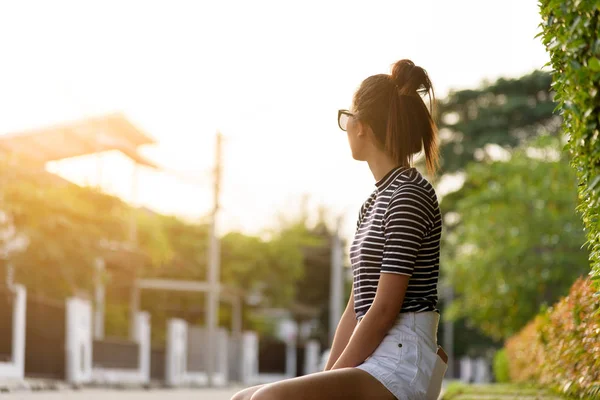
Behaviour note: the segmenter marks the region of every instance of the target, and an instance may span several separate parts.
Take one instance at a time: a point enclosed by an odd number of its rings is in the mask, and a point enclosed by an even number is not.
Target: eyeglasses
[[[350,117],[354,117],[354,114],[347,110],[339,110],[338,113],[338,126],[339,126],[341,130],[346,131],[347,129],[347,125],[350,118]]]

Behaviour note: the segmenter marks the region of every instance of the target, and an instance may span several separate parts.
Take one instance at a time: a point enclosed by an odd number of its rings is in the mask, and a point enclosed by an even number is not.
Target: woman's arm
[[[374,352],[393,325],[398,317],[403,301],[408,284],[409,276],[390,274],[382,274],[378,286],[375,298],[371,306],[356,329],[348,344],[331,369],[337,369],[349,367],[355,367],[359,365]]]
[[[325,367],[325,371],[330,370],[338,359],[347,345],[356,326],[356,316],[354,310],[353,289],[350,294],[350,298],[348,302],[345,310],[336,329],[333,342],[329,356]]]
[[[337,361],[332,369],[357,366],[373,353],[395,322],[400,313],[410,278],[413,273],[415,261],[428,228],[428,217],[423,204],[420,203],[420,198],[414,195],[415,188],[407,183],[393,194],[383,218],[383,233],[385,239],[379,280],[374,300],[372,304],[354,333],[344,351]]]

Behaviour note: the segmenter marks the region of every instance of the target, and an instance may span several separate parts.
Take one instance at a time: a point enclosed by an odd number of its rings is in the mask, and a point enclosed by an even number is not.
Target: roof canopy
[[[144,165],[152,168],[158,168],[155,164],[141,156],[137,151],[138,146],[156,143],[156,142],[132,124],[121,113],[116,113],[48,127],[3,135],[0,135],[0,151],[19,154],[42,164],[53,161],[74,157],[94,154],[106,151],[118,150],[138,164]]]

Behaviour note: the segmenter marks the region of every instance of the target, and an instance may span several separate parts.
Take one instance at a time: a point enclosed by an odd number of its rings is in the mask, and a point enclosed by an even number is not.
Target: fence
[[[3,354],[0,360],[0,378],[15,379],[21,379],[24,377],[25,363],[25,337],[26,321],[27,293],[25,288],[20,285],[14,285],[13,289],[3,288],[0,294],[0,312],[2,313],[0,331],[0,336],[6,336],[2,338],[2,349],[0,353]]]
[[[125,383],[146,384],[150,383],[151,363],[150,332],[150,317],[148,313],[140,312],[136,316],[134,326],[135,330],[134,334],[135,340],[131,341],[118,339],[111,339],[95,340],[93,344],[93,357],[92,380],[97,383],[110,384],[121,384]]]
[[[93,368],[128,370],[138,370],[140,355],[140,347],[138,343],[133,341],[117,338],[105,338],[107,339],[93,341]]]
[[[31,377],[64,380],[66,376],[65,362],[66,314],[65,303],[40,296],[30,296],[27,299],[25,346],[25,375]]]
[[[14,293],[7,288],[0,288],[0,362],[6,363],[12,361],[12,351],[13,329],[13,323]]]
[[[187,345],[188,345],[187,368],[187,379],[189,383],[200,385],[204,385],[208,382],[208,377],[206,372],[208,368],[208,360],[206,356],[207,352],[208,336],[207,328],[195,326],[188,328]],[[228,381],[229,363],[229,334],[225,328],[218,328],[216,332],[216,343],[212,344],[217,349],[213,353],[215,357],[213,364],[215,366],[213,378],[213,384],[217,386],[225,385]]]

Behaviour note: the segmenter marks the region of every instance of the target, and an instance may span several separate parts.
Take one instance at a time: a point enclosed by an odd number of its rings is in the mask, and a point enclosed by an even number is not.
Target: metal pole
[[[138,186],[138,169],[139,167],[136,161],[133,167],[131,182],[131,206],[129,218],[129,240],[131,247],[135,248],[137,241],[137,221],[136,221]],[[136,332],[137,326],[136,321],[137,313],[139,312],[140,304],[140,297],[139,290],[137,287],[137,269],[133,267],[135,274],[131,292],[130,326],[130,337],[133,341],[137,337]]]
[[[217,229],[217,221],[219,206],[221,171],[222,135],[217,131],[214,176],[214,203],[210,233],[208,268],[208,276],[209,286],[207,306],[207,319],[208,335],[207,357],[208,355],[207,369],[208,387],[213,386],[213,380],[216,367],[216,355],[215,351],[216,339],[216,331],[218,323],[219,290],[220,260],[220,246]]]
[[[94,339],[98,340],[102,340],[104,336],[104,320],[105,298],[105,290],[103,277],[105,266],[104,258],[97,257],[95,265],[95,299],[94,322]]]
[[[139,165],[136,163],[134,163],[132,174],[131,183],[131,202],[132,204],[130,216],[129,237],[130,243],[133,245],[137,243],[137,231],[136,210],[138,198],[138,175]]]
[[[239,296],[233,296],[232,303],[232,335],[237,339],[241,338],[242,324],[242,302]]]
[[[139,312],[140,306],[140,290],[138,286],[137,279],[135,279],[132,284],[132,287],[130,296],[130,331],[130,340],[138,342],[138,336],[136,319]]]
[[[342,314],[343,286],[343,277],[342,273],[343,253],[341,240],[339,234],[340,221],[339,219],[332,239],[331,260],[330,298],[329,332],[329,343],[333,342],[334,334]]]
[[[452,321],[448,320],[444,324],[443,346],[445,351],[448,356],[448,366],[446,374],[447,378],[453,379],[454,377],[454,325]],[[445,303],[449,305],[451,304],[454,298],[454,291],[452,286],[450,285],[445,289],[446,295]]]

